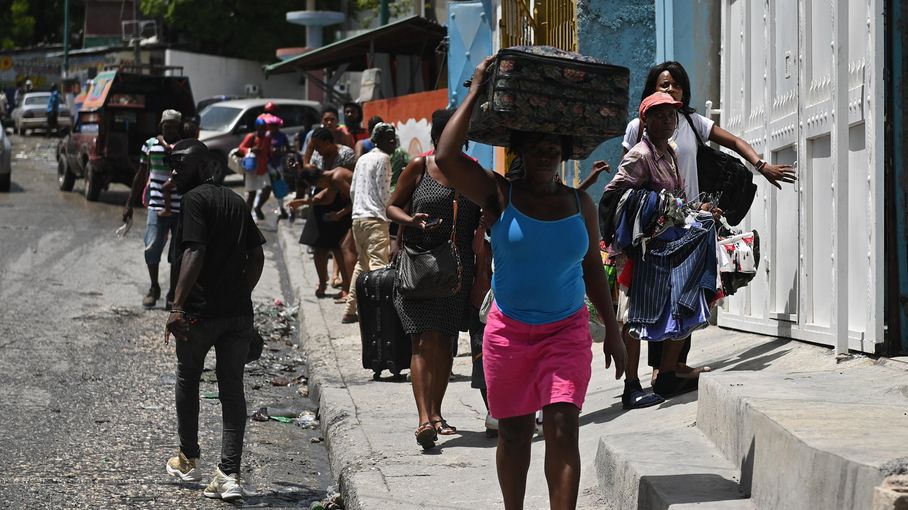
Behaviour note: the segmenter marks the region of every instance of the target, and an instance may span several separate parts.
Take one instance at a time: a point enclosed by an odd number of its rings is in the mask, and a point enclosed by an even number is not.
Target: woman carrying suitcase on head
[[[586,292],[606,324],[606,337],[603,346],[607,368],[614,359],[617,379],[622,375],[626,355],[614,315],[598,246],[599,237],[597,208],[586,193],[557,183],[554,177],[563,160],[571,156],[572,137],[513,131],[509,147],[524,162],[523,176],[512,182],[459,155],[493,57],[489,57],[476,68],[468,94],[442,134],[436,150],[436,163],[449,184],[495,217],[491,239],[495,267],[492,284],[496,298],[488,317],[483,344],[484,368],[490,412],[499,422],[497,461],[498,476],[506,509],[523,508],[536,410],[544,409],[545,467],[552,509],[570,509],[576,506],[580,475],[579,415],[591,374],[592,346],[584,297]]]

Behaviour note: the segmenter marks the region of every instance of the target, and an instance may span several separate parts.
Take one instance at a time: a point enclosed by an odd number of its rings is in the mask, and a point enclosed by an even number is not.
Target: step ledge
[[[679,510],[689,508],[722,510],[726,509],[747,510],[755,508],[740,490],[738,470],[726,460],[696,427],[686,426],[679,429],[667,431],[647,431],[642,429],[637,432],[604,436],[600,440],[595,463],[599,485],[604,500],[615,509],[660,510]],[[666,458],[679,460],[666,462]]]

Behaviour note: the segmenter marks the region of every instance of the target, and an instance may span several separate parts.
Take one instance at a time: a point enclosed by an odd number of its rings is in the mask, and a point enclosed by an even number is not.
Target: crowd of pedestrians
[[[416,442],[424,449],[434,448],[439,436],[459,433],[443,416],[443,404],[460,333],[469,331],[474,385],[488,409],[486,435],[498,437],[497,470],[506,509],[522,507],[533,435],[541,430],[546,443],[545,470],[553,508],[574,508],[580,479],[579,419],[592,369],[591,317],[604,325],[605,369],[614,366],[616,379],[624,378],[623,408],[635,410],[697,388],[698,375],[711,369],[688,365],[692,331],[704,325],[710,306],[723,295],[715,240],[724,223],[722,208],[698,188],[697,152],[701,141],[712,141],[735,151],[774,187],[796,180],[792,167],[764,162],[750,145],[690,109],[690,80],[680,63],[666,62],[649,70],[637,117],[626,126],[623,157],[598,206],[586,193],[610,167],[597,161],[590,176],[576,189],[562,183],[557,171],[573,152],[573,136],[513,130],[507,147],[513,161],[505,176],[485,168],[465,153],[469,125],[493,58],[477,66],[467,95],[459,108],[434,111],[431,126],[432,150],[411,159],[400,146],[394,125],[374,116],[363,128],[363,110],[356,102],[343,105],[344,125],[334,107],[323,108],[319,124],[289,140],[270,103],[237,149],[243,165],[245,199],[211,183],[205,171],[207,149],[197,141],[197,126],[183,124],[179,111],[163,112],[159,136],[147,140],[123,217],[131,220],[133,206],[140,200],[149,210],[144,240],[150,286],[142,305],[152,308],[160,298],[159,266],[167,238],[172,236],[168,331],[178,338],[177,411],[181,443],[179,454],[168,462],[166,471],[185,480],[200,480],[196,395],[203,358],[212,346],[218,351],[218,381],[224,416],[223,456],[206,495],[231,499],[241,496],[239,476],[245,413],[241,373],[252,334],[250,294],[261,271],[261,236],[255,223],[266,217],[262,207],[273,193],[278,217],[304,219],[299,242],[309,247],[318,279],[314,294],[343,306],[342,323],[359,321],[357,278],[409,257],[452,247],[457,285],[429,296],[410,291],[394,293],[393,305],[409,344]],[[646,281],[665,268],[656,267],[668,242],[707,269],[677,277],[696,280],[694,293],[681,297],[649,290]],[[638,376],[642,339],[648,343],[652,390],[646,391]],[[681,303],[699,313],[686,323],[674,312]]]

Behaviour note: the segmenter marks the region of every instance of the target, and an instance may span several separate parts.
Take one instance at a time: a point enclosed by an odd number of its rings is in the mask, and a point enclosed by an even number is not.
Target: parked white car
[[[40,129],[47,130],[47,107],[51,93],[49,92],[31,92],[25,94],[21,103],[18,107],[13,110],[11,116],[15,132],[21,135],[25,134],[26,130]],[[58,117],[58,128],[70,128],[72,125],[72,117],[68,108],[61,103],[59,110]]]
[[[11,142],[5,131],[5,128],[0,121],[0,192],[7,192],[10,190],[11,182],[11,163],[12,147]]]

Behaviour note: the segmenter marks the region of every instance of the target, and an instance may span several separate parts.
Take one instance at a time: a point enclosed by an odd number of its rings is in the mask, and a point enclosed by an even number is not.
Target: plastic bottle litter
[[[301,413],[294,421],[295,424],[300,427],[309,429],[313,429],[318,427],[319,423],[314,413],[308,410]]]

